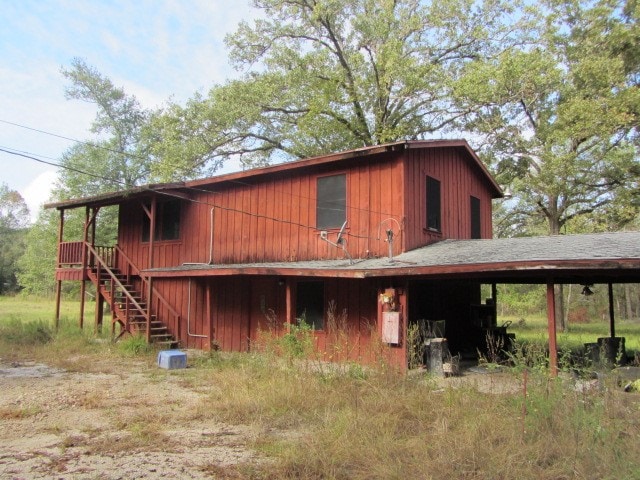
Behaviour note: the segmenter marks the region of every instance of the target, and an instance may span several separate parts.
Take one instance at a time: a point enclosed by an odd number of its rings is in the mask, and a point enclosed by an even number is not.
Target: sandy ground
[[[32,363],[10,364],[0,362],[0,479],[151,479],[160,478],[183,479],[226,478],[225,470],[234,465],[265,461],[250,446],[257,433],[249,427],[234,426],[217,423],[197,414],[204,404],[203,395],[185,385],[180,374],[159,371],[154,373],[129,371],[113,374],[67,372]],[[229,478],[236,478],[231,472]]]

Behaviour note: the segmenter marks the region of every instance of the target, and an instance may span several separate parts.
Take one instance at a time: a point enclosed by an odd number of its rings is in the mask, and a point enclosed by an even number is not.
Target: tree
[[[81,59],[75,58],[70,69],[62,69],[62,75],[72,83],[64,90],[67,98],[93,103],[97,108],[96,116],[92,124],[91,131],[102,138],[93,142],[80,144],[70,149],[62,159],[63,168],[60,185],[70,190],[78,188],[89,194],[101,193],[108,189],[119,189],[128,188],[145,183],[149,179],[151,158],[144,141],[144,129],[151,113],[143,108],[134,96],[126,94],[123,89],[115,86],[111,81]]]
[[[638,49],[634,39],[639,38],[636,18],[626,16],[620,2],[599,0],[594,6],[582,2],[548,2],[547,27],[541,32],[539,44],[527,49],[511,49],[494,58],[466,65],[463,80],[456,85],[456,95],[462,107],[475,111],[466,117],[463,127],[482,137],[481,150],[492,165],[501,183],[510,185],[516,199],[505,213],[504,226],[522,233],[536,231],[543,222],[549,234],[556,234],[582,217],[600,215],[610,219],[617,218],[616,228],[634,219],[638,212],[640,165],[638,161],[638,121],[640,117],[640,92],[638,88],[638,59],[629,52]]]
[[[183,107],[176,104],[171,105],[151,123],[157,136],[153,151],[162,160],[188,174],[197,169],[215,169],[227,158],[238,156],[245,165],[258,165],[271,161],[298,158],[403,139],[423,138],[440,132],[469,111],[467,106],[460,108],[452,102],[452,87],[462,73],[462,65],[495,55],[504,49],[520,42],[526,29],[524,19],[514,22],[517,12],[514,2],[457,0],[427,3],[417,0],[255,0],[254,4],[264,15],[252,24],[245,22],[227,39],[232,61],[243,77],[212,88],[206,97],[197,95]]]
[[[145,127],[150,115],[149,111],[143,109],[135,97],[127,94],[81,59],[74,59],[70,69],[62,69],[62,74],[71,82],[65,92],[68,99],[80,100],[93,103],[97,108],[92,130],[98,137],[90,142],[78,143],[64,152],[60,161],[61,169],[57,183],[52,193],[51,201],[90,196],[134,187],[148,182],[150,178],[152,158],[148,150],[145,134]],[[29,233],[27,240],[29,246],[20,261],[20,280],[30,293],[49,294],[55,286],[51,273],[55,268],[58,216],[49,211],[41,214]],[[100,210],[97,223],[96,241],[101,244],[112,245],[117,235],[117,209],[108,207]],[[85,210],[69,210],[65,216],[65,237],[69,240],[82,240]]]
[[[624,5],[614,0],[598,0],[591,3],[568,0],[548,0],[538,43],[523,49],[508,49],[497,57],[467,65],[461,82],[456,85],[455,94],[462,108],[473,110],[462,125],[483,139],[481,150],[496,172],[500,183],[510,185],[515,196],[509,207],[500,210],[498,235],[539,233],[544,228],[551,235],[578,228],[582,231],[619,228],[632,221],[638,215],[640,166],[638,159],[638,121],[640,117],[640,92],[638,88],[638,9],[633,0]],[[562,290],[560,285],[556,291],[560,328],[566,330]]]
[[[25,248],[24,239],[29,223],[29,210],[23,198],[18,191],[11,190],[4,182],[0,187],[0,294],[17,291],[19,287],[16,275],[17,269],[17,262]]]

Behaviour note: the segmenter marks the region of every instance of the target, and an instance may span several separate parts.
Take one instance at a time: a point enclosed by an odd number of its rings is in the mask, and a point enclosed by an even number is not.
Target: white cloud
[[[30,212],[31,220],[35,221],[42,206],[45,203],[49,200],[51,193],[57,179],[57,173],[52,170],[47,170],[39,175],[20,192],[28,206]]]
[[[59,70],[68,67],[74,57],[80,57],[127,92],[136,96],[144,108],[159,107],[173,96],[174,101],[183,102],[197,91],[205,92],[215,83],[221,83],[236,74],[228,64],[227,52],[223,42],[224,36],[234,31],[241,20],[250,20],[258,15],[259,11],[248,6],[249,0],[189,0],[142,0],[134,2],[123,0],[80,2],[73,0],[41,0],[37,2],[3,2],[3,27],[0,31],[0,49],[3,61],[0,67],[0,119],[79,140],[90,138],[89,128],[97,109],[91,104],[65,99],[64,90],[68,83]],[[49,194],[52,175],[50,166],[0,152],[0,181],[23,194],[34,214]],[[35,154],[58,162],[61,155],[73,142],[0,122],[0,146]]]

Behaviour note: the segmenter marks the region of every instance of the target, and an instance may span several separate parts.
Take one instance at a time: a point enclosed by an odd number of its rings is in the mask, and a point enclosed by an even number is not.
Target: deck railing
[[[83,263],[83,257],[85,242],[64,242],[60,243],[58,262],[58,267],[82,267]],[[116,267],[116,251],[115,247],[107,246],[92,246],[96,253],[89,252],[87,266],[91,267],[95,267],[95,254],[96,254],[111,268]]]
[[[60,243],[59,247],[58,266],[82,266],[84,242],[80,241],[81,242],[64,242]]]

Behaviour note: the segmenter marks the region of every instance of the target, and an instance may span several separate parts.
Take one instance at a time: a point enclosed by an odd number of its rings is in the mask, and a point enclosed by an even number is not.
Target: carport
[[[615,339],[615,316],[612,285],[622,283],[640,283],[640,232],[618,232],[612,233],[526,237],[480,240],[445,240],[398,256],[384,268],[386,276],[390,274],[390,270],[397,269],[394,275],[433,280],[474,280],[493,285],[494,307],[497,302],[495,285],[502,283],[527,284],[546,284],[549,355],[551,374],[555,376],[558,370],[558,355],[556,337],[556,307],[555,286],[565,284],[593,285],[608,284],[610,338]]]

